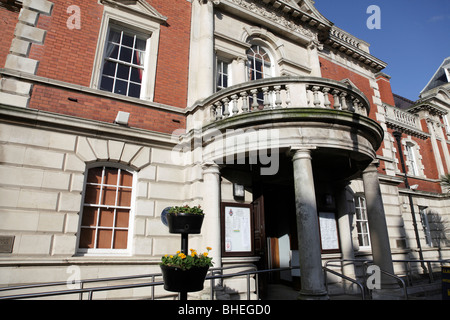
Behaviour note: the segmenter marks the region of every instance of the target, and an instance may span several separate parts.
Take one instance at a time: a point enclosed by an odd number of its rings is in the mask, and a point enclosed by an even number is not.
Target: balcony
[[[375,159],[377,150],[383,139],[383,130],[377,122],[369,118],[370,104],[362,92],[349,84],[328,79],[311,77],[277,77],[248,82],[226,88],[195,104],[188,112],[187,130],[193,132],[196,138],[202,137],[202,159],[224,163],[224,159],[242,159],[258,153],[262,150],[275,150],[279,154],[284,154],[294,146],[306,147],[314,149],[315,166],[322,172],[326,172],[337,178],[346,178],[355,174]]]
[[[408,134],[416,136],[420,138],[424,139],[429,135],[423,132],[419,117],[417,114],[411,113],[386,104],[383,105],[385,112],[385,119],[387,127],[404,132]]]
[[[341,82],[322,78],[308,77],[277,77],[248,82],[230,87],[220,91],[191,108],[191,121],[201,122],[203,126],[245,114],[263,111],[297,108],[332,109],[346,111],[364,116],[368,115],[370,111],[370,104],[362,92],[348,84]]]

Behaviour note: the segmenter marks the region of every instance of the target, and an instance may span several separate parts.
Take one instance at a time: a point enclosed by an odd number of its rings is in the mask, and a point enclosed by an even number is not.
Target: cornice
[[[417,113],[421,111],[428,111],[431,115],[435,115],[442,116],[448,114],[448,111],[443,108],[436,105],[432,103],[426,102],[420,102],[420,99],[418,103],[418,104],[415,105],[411,107],[407,110],[406,111],[410,113]]]
[[[143,0],[100,0],[100,4],[106,5],[126,11],[134,13],[156,21],[162,24],[166,22],[168,18],[159,13],[159,12],[145,1]]]
[[[308,38],[309,42],[316,45],[320,50],[324,44],[340,51],[361,63],[371,68],[376,72],[382,71],[388,64],[371,55],[368,51],[369,43],[355,37],[334,25],[317,11],[311,1],[307,0],[301,1],[298,6],[288,1],[280,0],[218,0],[213,2],[222,9],[240,13],[246,12],[258,19],[260,23],[269,23],[276,27],[290,32],[292,37],[295,35]]]
[[[315,16],[311,13],[307,13],[285,1],[279,0],[220,0],[219,8],[240,15],[246,13],[251,16],[253,20],[257,19],[259,24],[269,24],[274,28],[285,31],[285,33],[288,37],[307,38],[309,42],[318,42],[318,33],[328,34],[331,25],[329,21],[321,17]]]
[[[388,64],[373,56],[362,48],[369,46],[366,42],[355,37],[341,29],[334,26],[330,29],[330,32],[327,38],[322,40],[325,44],[331,47],[340,51],[358,61],[372,68],[377,72],[378,72],[385,68]]]

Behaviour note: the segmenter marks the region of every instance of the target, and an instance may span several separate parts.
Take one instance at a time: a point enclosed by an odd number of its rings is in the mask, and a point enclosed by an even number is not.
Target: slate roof
[[[450,57],[447,57],[443,62],[431,79],[421,93],[422,95],[422,93],[435,88],[442,85],[450,82]],[[446,72],[447,69],[447,74]]]

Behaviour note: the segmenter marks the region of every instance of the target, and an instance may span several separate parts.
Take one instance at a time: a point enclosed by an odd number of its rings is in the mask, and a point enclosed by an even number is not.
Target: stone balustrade
[[[348,84],[338,81],[328,79],[311,77],[277,77],[252,81],[229,87],[218,92],[193,106],[190,111],[191,120],[199,121],[204,125],[236,116],[240,114],[285,108],[324,108],[348,111],[365,116],[369,114],[370,104],[362,92]]]
[[[386,119],[387,122],[391,122],[410,127],[416,129],[421,130],[421,127],[418,116],[394,107],[385,104],[384,106]]]

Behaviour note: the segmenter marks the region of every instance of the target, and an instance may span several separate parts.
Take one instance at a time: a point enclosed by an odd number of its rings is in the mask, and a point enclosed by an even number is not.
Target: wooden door
[[[265,268],[266,266],[266,238],[265,227],[264,204],[264,199],[262,195],[252,203],[253,207],[254,221],[254,251],[256,255],[261,257],[260,263],[260,267]]]

